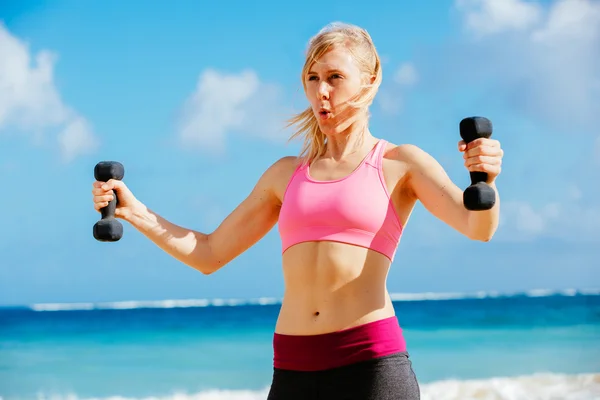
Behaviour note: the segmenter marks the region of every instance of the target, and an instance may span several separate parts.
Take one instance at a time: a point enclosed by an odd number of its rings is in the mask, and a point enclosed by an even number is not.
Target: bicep
[[[468,212],[463,205],[463,194],[459,187],[453,182],[440,164],[430,155],[419,149],[413,149],[411,157],[411,162],[409,182],[410,189],[413,194],[423,205],[430,213],[459,232],[466,235],[468,234]]]

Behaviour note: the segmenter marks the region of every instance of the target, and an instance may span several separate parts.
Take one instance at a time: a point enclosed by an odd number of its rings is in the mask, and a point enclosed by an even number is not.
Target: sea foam
[[[514,377],[501,377],[477,380],[447,380],[421,384],[421,400],[596,400],[600,399],[600,373],[570,375],[545,373]],[[209,390],[194,394],[176,393],[165,396],[156,396],[135,398],[129,397],[115,396],[100,398],[81,397],[75,394],[61,395],[51,395],[39,394],[36,400],[265,400],[268,393],[268,388],[256,391],[246,390]]]
[[[144,301],[133,301],[69,303],[40,303],[26,306],[35,311],[62,311],[116,309],[162,308],[215,307],[224,306],[271,305],[281,303],[281,299],[272,297],[262,297],[254,299],[179,299]],[[421,293],[394,293],[390,294],[392,301],[431,301],[515,297],[536,297],[600,295],[600,289],[567,289],[561,290],[539,289],[520,292],[497,292],[491,291],[469,292],[451,292],[445,293],[441,292]]]

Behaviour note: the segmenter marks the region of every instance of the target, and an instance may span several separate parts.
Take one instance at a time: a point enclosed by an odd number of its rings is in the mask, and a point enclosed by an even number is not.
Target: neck
[[[371,133],[369,129],[366,121],[357,121],[342,132],[329,135],[327,135],[327,148],[325,152],[324,157],[333,159],[338,161],[353,153],[361,153],[366,149],[370,150],[376,140]]]

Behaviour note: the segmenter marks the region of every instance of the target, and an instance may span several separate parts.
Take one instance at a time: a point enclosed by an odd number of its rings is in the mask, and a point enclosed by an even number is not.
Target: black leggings
[[[420,390],[407,351],[391,355],[323,371],[309,372],[274,369],[273,380],[267,400],[420,400]]]

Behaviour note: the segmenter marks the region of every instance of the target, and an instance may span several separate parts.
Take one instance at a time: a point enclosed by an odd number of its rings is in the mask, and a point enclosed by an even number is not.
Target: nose
[[[318,86],[317,90],[317,94],[319,99],[328,99],[329,95],[329,87],[326,81],[321,81]]]

